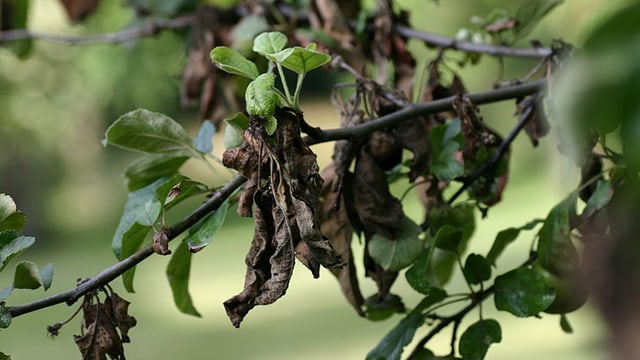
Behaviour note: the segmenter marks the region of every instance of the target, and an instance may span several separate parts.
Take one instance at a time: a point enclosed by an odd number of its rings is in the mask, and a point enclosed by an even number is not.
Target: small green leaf
[[[125,175],[127,179],[127,186],[129,191],[134,191],[144,187],[163,177],[168,177],[176,174],[180,168],[190,157],[176,157],[172,155],[160,154],[146,154],[127,167],[125,171]]]
[[[15,272],[13,283],[13,287],[16,289],[32,289],[30,290],[38,289],[42,284],[38,267],[35,263],[28,261],[23,261],[18,263],[16,267]]]
[[[216,129],[213,123],[209,120],[204,120],[201,125],[194,139],[195,148],[199,152],[203,154],[211,153],[213,149],[213,145],[212,138],[214,136]]]
[[[238,147],[242,144],[244,140],[243,135],[243,131],[238,129],[233,126],[227,126],[225,129],[224,139],[223,140],[223,144],[227,150],[228,149]]]
[[[597,182],[597,186],[594,192],[588,200],[587,204],[582,214],[582,218],[586,218],[593,215],[593,214],[607,205],[613,196],[613,191],[610,182],[605,180],[601,180]]]
[[[491,264],[483,256],[476,254],[470,254],[467,258],[464,265],[463,273],[467,281],[472,284],[479,284],[490,279],[491,277]]]
[[[248,85],[245,93],[246,107],[248,113],[252,115],[257,115],[266,118],[272,117],[279,102],[279,98],[277,94],[274,90],[275,75],[270,73],[266,73],[260,75]]]
[[[579,257],[576,249],[571,240],[571,235],[570,218],[575,212],[577,198],[577,194],[572,194],[551,210],[546,219],[539,233],[538,243],[537,247],[538,261],[542,267],[557,276],[563,276],[574,272],[579,265]]]
[[[518,236],[520,232],[520,228],[508,228],[501,231],[497,234],[493,244],[486,257],[489,262],[495,266],[497,258],[499,257],[509,244],[513,242]]]
[[[265,120],[264,126],[266,133],[270,136],[274,134],[277,128],[277,120],[273,115]]]
[[[187,237],[183,240],[188,246],[188,250],[193,253],[200,251],[212,241],[214,236],[221,227],[224,222],[227,213],[228,203],[226,200],[217,210],[203,218],[190,228]]]
[[[477,322],[468,327],[462,335],[459,344],[459,351],[465,360],[480,360],[484,359],[491,344],[496,343],[500,343],[502,338],[501,328],[498,322],[492,319],[485,319]]]
[[[281,51],[286,45],[288,41],[287,36],[280,32],[264,32],[256,37],[254,40],[253,50],[261,55],[265,56],[277,53]]]
[[[566,314],[561,314],[560,317],[560,326],[564,333],[571,334],[573,333],[573,329],[568,319]]]
[[[285,49],[269,56],[269,59],[293,71],[298,74],[305,74],[312,70],[322,66],[331,61],[331,56],[327,54],[314,50],[311,48],[296,47],[294,47]]]
[[[189,291],[188,284],[190,276],[191,264],[191,259],[192,255],[188,248],[186,242],[182,242],[175,251],[170,260],[166,270],[166,274],[172,291],[175,304],[178,309],[183,313],[199,317],[201,317],[200,313],[195,308]]]
[[[418,292],[427,295],[435,291],[440,290],[438,282],[436,278],[431,264],[432,250],[433,250],[432,246],[425,247],[412,265],[405,273],[405,278],[411,287]]]
[[[527,36],[548,13],[555,7],[563,2],[563,0],[524,0],[516,12],[515,16],[516,24],[513,30],[516,38],[515,40],[521,39]]]
[[[17,231],[11,230],[0,231],[0,273],[12,259],[23,252],[35,243],[35,237],[21,236]]]
[[[382,299],[377,293],[365,299],[364,304],[364,311],[367,318],[372,321],[379,321],[387,319],[397,313],[402,313],[406,310],[401,298],[397,295],[389,293]]]
[[[137,109],[121,116],[107,129],[103,145],[107,144],[130,150],[147,153],[162,154],[170,154],[176,157],[199,157],[200,155],[196,149],[192,140],[181,125],[166,115],[143,109]]]
[[[366,359],[369,360],[396,360],[400,359],[405,346],[411,342],[417,329],[424,324],[424,319],[421,314],[412,312],[407,316],[382,339],[378,345],[367,354]]]
[[[396,239],[392,240],[386,238],[378,234],[373,235],[368,244],[368,252],[374,260],[386,270],[391,271],[398,271],[410,265],[420,254],[423,248],[423,242],[418,238],[418,234],[422,231],[420,227],[407,217],[405,217]]]
[[[445,299],[447,295],[446,291],[438,288],[434,288],[428,293],[412,311],[413,312],[420,313],[426,310],[431,306],[440,302]]]
[[[10,325],[12,321],[12,316],[8,308],[2,305],[0,305],[0,328],[8,328]]]
[[[527,317],[536,315],[551,305],[555,298],[555,291],[546,281],[543,276],[534,270],[527,268],[519,268],[497,277],[494,284],[496,291],[494,297],[496,307],[498,310],[507,311],[518,317]]]
[[[430,171],[439,179],[445,181],[450,181],[464,174],[464,165],[455,158],[454,154],[459,151],[464,140],[461,134],[461,122],[458,118],[448,123],[436,126],[432,130],[429,136],[432,154],[431,158]]]
[[[52,284],[54,272],[53,265],[52,263],[49,263],[42,268],[41,268],[39,272],[41,282],[42,286],[43,284],[44,290],[48,290]]]
[[[435,246],[441,249],[450,251],[456,253],[459,251],[460,244],[464,241],[463,231],[460,229],[449,225],[445,225],[440,227],[435,237]]]
[[[252,80],[256,79],[259,74],[258,70],[255,64],[246,58],[236,50],[222,46],[217,46],[210,53],[210,57],[217,67],[222,70],[229,73],[246,77]]]
[[[247,129],[248,129],[250,122],[249,118],[243,113],[242,112],[238,112],[235,114],[230,118],[223,120],[229,125],[230,125],[241,132]]]
[[[26,216],[22,212],[18,211],[16,205],[11,196],[2,193],[0,196],[0,231],[6,230],[10,230],[21,231],[26,223]]]

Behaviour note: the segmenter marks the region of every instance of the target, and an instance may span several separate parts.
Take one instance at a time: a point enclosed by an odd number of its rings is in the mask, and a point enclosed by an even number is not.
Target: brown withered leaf
[[[516,115],[522,115],[528,108],[530,112],[524,128],[525,131],[529,137],[534,147],[538,145],[539,139],[547,135],[550,129],[550,125],[539,102],[540,95],[536,94],[531,96],[526,97],[518,101],[517,106]]]
[[[162,255],[167,255],[172,254],[168,247],[169,239],[169,229],[166,228],[154,233],[152,240],[152,247],[155,253]]]
[[[107,297],[104,304],[107,313],[120,331],[121,339],[123,343],[129,343],[130,339],[128,335],[128,331],[137,324],[136,319],[128,314],[128,309],[130,302],[122,298],[114,292],[111,292],[110,296]]]
[[[364,299],[360,289],[353,255],[351,247],[351,243],[353,236],[353,229],[349,222],[345,208],[344,201],[340,195],[337,184],[339,180],[336,170],[336,164],[332,163],[323,170],[322,175],[324,182],[320,198],[319,212],[321,228],[322,233],[326,235],[334,248],[340,255],[346,266],[339,268],[332,268],[331,271],[337,278],[343,293],[346,298],[360,316],[365,316],[362,307],[364,303]]]
[[[91,360],[107,360],[107,355],[114,360],[125,360],[122,341],[104,304],[100,303],[93,304],[91,300],[92,296],[90,295],[86,297],[82,307],[84,319],[84,333],[81,335],[74,335],[74,339],[84,359]]]
[[[88,16],[95,11],[99,4],[99,0],[60,0],[69,17],[73,21],[82,21]]]

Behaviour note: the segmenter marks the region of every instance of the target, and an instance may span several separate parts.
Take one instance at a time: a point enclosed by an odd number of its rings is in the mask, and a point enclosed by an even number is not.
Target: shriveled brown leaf
[[[537,146],[541,138],[547,135],[550,129],[550,125],[538,100],[539,96],[537,95],[533,95],[520,100],[517,105],[516,115],[522,115],[528,108],[530,112],[524,128],[525,131],[531,141],[533,146]]]
[[[120,332],[121,338],[123,343],[129,343],[130,339],[128,335],[129,330],[137,324],[136,319],[128,313],[128,309],[130,302],[122,298],[113,291],[106,299],[104,305],[107,313],[112,320],[116,325]]]
[[[169,237],[169,229],[166,228],[154,233],[152,241],[152,247],[155,253],[162,255],[167,255],[172,254],[168,247]]]
[[[88,16],[95,11],[99,4],[99,0],[60,0],[63,6],[69,17],[73,21],[79,21],[84,20]]]
[[[83,304],[84,332],[82,335],[74,335],[74,339],[84,359],[93,360],[107,360],[107,355],[114,360],[125,360],[122,341],[106,309],[105,305],[100,303],[92,304],[87,296]]]

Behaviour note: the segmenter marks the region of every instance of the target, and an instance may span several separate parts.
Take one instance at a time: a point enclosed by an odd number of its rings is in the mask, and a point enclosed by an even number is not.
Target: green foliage
[[[486,256],[486,258],[491,264],[495,266],[497,259],[503,252],[509,244],[516,240],[522,230],[532,230],[538,224],[543,222],[543,220],[536,219],[520,227],[516,228],[511,227],[506,229],[502,230],[497,234],[492,246]]]
[[[432,153],[430,169],[433,174],[441,180],[446,181],[450,181],[464,174],[464,165],[453,155],[459,151],[462,145],[463,139],[461,135],[461,123],[460,119],[456,119],[448,123],[436,126],[431,132],[429,136]]]
[[[201,317],[201,314],[198,312],[193,304],[192,298],[189,292],[188,283],[190,276],[192,254],[189,250],[188,246],[186,242],[182,242],[174,252],[166,268],[166,275],[171,288],[176,307],[182,312],[186,314]]]
[[[515,36],[515,40],[521,39],[528,35],[539,22],[554,8],[562,3],[564,0],[524,0],[515,15],[516,24],[513,30]]]
[[[467,281],[471,284],[479,284],[490,279],[491,277],[491,266],[489,262],[483,256],[476,254],[469,254],[465,262],[463,269],[463,273]]]
[[[400,359],[404,347],[411,342],[417,329],[424,323],[424,319],[422,315],[418,313],[410,313],[408,316],[401,320],[399,324],[394,328],[382,339],[378,345],[367,354],[366,359],[369,360],[395,360]]]
[[[247,87],[245,95],[247,111],[250,115],[255,115],[263,117],[267,119],[273,117],[276,107],[278,104],[278,96],[274,89],[275,75],[268,73],[260,75],[250,83]]]
[[[566,199],[551,210],[544,223],[539,233],[538,246],[537,245],[538,261],[542,267],[554,274],[562,276],[575,272],[579,264],[579,257],[576,249],[571,239],[571,228],[570,223],[571,219],[576,217],[575,212],[577,198],[577,194],[572,194]]]
[[[534,316],[548,307],[553,302],[555,295],[553,288],[549,286],[542,275],[532,269],[526,268],[518,268],[500,276],[495,279],[495,304],[497,309],[509,312],[518,317],[527,317]]]
[[[469,326],[461,336],[459,344],[459,351],[465,360],[480,360],[484,359],[491,344],[501,342],[502,338],[501,328],[498,322],[492,319],[483,319]]]
[[[388,239],[381,235],[377,234],[373,235],[368,245],[368,250],[373,259],[385,269],[391,271],[398,271],[412,264],[415,259],[419,256],[423,248],[423,242],[417,237],[421,231],[420,227],[406,216],[403,220],[400,230],[395,239]]]

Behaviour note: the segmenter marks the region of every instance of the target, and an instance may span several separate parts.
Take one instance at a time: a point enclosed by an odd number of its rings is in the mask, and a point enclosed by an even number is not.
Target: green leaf
[[[496,290],[494,295],[495,305],[498,310],[507,311],[518,317],[527,317],[536,315],[551,305],[555,298],[555,291],[546,281],[543,276],[534,270],[527,268],[518,268],[497,277],[494,284]]]
[[[391,271],[398,271],[410,265],[420,254],[423,248],[423,242],[418,238],[418,234],[422,231],[420,227],[407,217],[403,219],[402,225],[396,239],[392,240],[386,238],[378,234],[373,235],[368,244],[368,252],[375,261],[386,270]]]
[[[223,144],[226,149],[238,147],[242,144],[244,140],[243,135],[243,131],[238,129],[233,126],[227,126],[225,129],[224,139],[223,140]]]
[[[0,360],[11,360],[11,356],[4,354],[6,353],[0,352]]]
[[[322,66],[331,61],[331,56],[329,55],[315,50],[310,47],[304,48],[296,46],[297,47],[288,48],[268,56],[269,59],[295,72],[295,73],[303,75],[314,69]]]
[[[498,322],[492,319],[485,319],[477,322],[468,327],[462,335],[459,344],[459,351],[465,360],[480,360],[484,359],[491,344],[496,343],[500,343],[502,338],[501,328]]]
[[[127,181],[127,186],[129,191],[134,191],[148,185],[161,178],[171,176],[177,173],[180,168],[190,157],[175,157],[174,155],[160,154],[146,154],[126,168],[125,174]]]
[[[232,74],[243,76],[252,80],[256,79],[259,74],[258,70],[255,64],[246,58],[236,50],[223,46],[217,46],[210,53],[210,57],[211,59],[219,69]]]
[[[464,240],[463,231],[460,229],[449,225],[445,225],[440,227],[435,237],[435,246],[441,249],[450,251],[456,253],[458,253],[460,245]]]
[[[524,0],[516,12],[515,16],[516,24],[513,30],[515,37],[514,41],[526,37],[551,10],[564,1],[562,0]]]
[[[28,20],[30,0],[15,0],[11,1],[3,2],[2,7],[3,14],[2,21],[2,30],[15,30],[26,29]],[[23,39],[14,41],[1,45],[12,51],[19,59],[24,59],[30,55],[33,48],[33,43],[32,39]],[[11,18],[6,18],[8,14]]]
[[[11,260],[23,252],[35,243],[35,237],[21,236],[17,231],[11,230],[0,231],[0,272],[4,269]]]
[[[564,333],[571,334],[573,333],[573,329],[570,323],[569,322],[566,314],[560,314],[560,326]]]
[[[266,133],[270,136],[274,134],[277,128],[277,120],[273,115],[265,120],[264,126]]]
[[[401,298],[397,295],[389,293],[383,298],[382,298],[377,294],[367,297],[364,302],[364,311],[367,318],[372,321],[379,321],[387,319],[397,313],[402,313],[406,310]]]
[[[0,305],[0,328],[7,328],[10,326],[12,319],[11,313],[10,313],[8,308],[2,305]]]
[[[139,250],[140,250],[152,227],[150,226],[145,226],[135,223],[123,234],[122,246],[120,253],[123,260],[128,257]],[[126,290],[131,293],[135,292],[133,285],[136,267],[135,266],[124,272],[122,276],[123,284]]]
[[[497,234],[493,244],[491,248],[487,254],[486,258],[491,264],[495,266],[497,258],[501,255],[508,245],[512,243],[518,236],[520,232],[520,228],[508,228],[501,231]]]
[[[130,192],[117,228],[112,241],[112,248],[117,258],[121,260],[126,257],[122,251],[123,245],[132,238],[139,239],[140,235],[144,228],[148,228],[156,222],[161,211],[162,203],[157,199],[155,193],[157,188],[166,182],[167,179],[162,178],[140,189]],[[130,239],[125,239],[125,235],[135,224],[140,225],[126,237]]]
[[[170,154],[176,157],[200,157],[201,155],[196,149],[192,140],[181,125],[166,115],[143,109],[138,109],[127,113],[118,118],[107,130],[103,144],[105,145],[109,144],[126,149],[140,152],[158,154]]]
[[[274,90],[275,75],[270,73],[266,73],[260,75],[248,85],[245,93],[246,107],[248,113],[252,115],[257,115],[268,119],[274,115],[276,107],[279,102],[279,98],[277,94]]]
[[[214,136],[216,129],[213,123],[209,120],[204,120],[201,125],[194,139],[195,148],[199,152],[203,154],[211,153],[213,149],[213,145],[212,138]]]
[[[39,270],[39,274],[41,282],[43,286],[44,290],[48,290],[52,284],[54,272],[53,265],[52,263],[49,263]]]
[[[461,133],[461,122],[458,118],[450,122],[434,127],[429,135],[432,154],[431,158],[430,171],[439,179],[445,181],[450,181],[464,174],[464,165],[454,157],[454,153],[460,150],[463,140]]]
[[[226,200],[217,210],[203,218],[190,228],[187,237],[183,240],[188,246],[188,250],[193,253],[195,253],[201,250],[205,247],[212,241],[214,236],[223,224],[227,213],[228,203]]]
[[[586,218],[593,215],[593,214],[607,205],[613,196],[613,191],[610,182],[605,180],[601,180],[597,182],[597,186],[594,192],[588,200],[587,204],[584,210],[581,217]]]
[[[572,194],[551,210],[546,219],[539,233],[538,243],[537,247],[538,261],[542,267],[557,276],[563,276],[574,272],[579,265],[579,257],[576,249],[571,240],[571,235],[570,218],[575,212],[577,198],[577,194]]]
[[[190,276],[192,254],[189,250],[186,242],[182,242],[175,251],[170,260],[166,270],[166,274],[172,291],[175,304],[178,309],[183,313],[199,317],[202,317],[196,309],[193,304],[191,296],[189,292],[188,284]]]
[[[161,206],[161,212],[169,209],[175,205],[192,196],[202,194],[208,191],[207,186],[197,181],[191,179],[183,175],[178,174],[167,179],[159,186],[155,190],[155,194],[154,198]],[[157,202],[151,201],[155,204]]]
[[[438,288],[434,288],[428,293],[412,311],[413,312],[420,313],[426,310],[431,306],[442,301],[447,297],[447,293],[443,290]]]
[[[464,265],[463,273],[467,281],[472,284],[479,284],[490,279],[491,277],[491,264],[483,256],[476,254],[470,254],[467,258]]]
[[[26,216],[22,212],[18,211],[16,205],[11,196],[2,193],[0,196],[0,231],[7,230],[11,230],[20,231],[23,229],[26,222]]]
[[[421,314],[412,312],[407,316],[382,339],[378,345],[367,354],[366,359],[369,360],[395,360],[400,359],[404,348],[407,345],[411,342],[417,329],[424,324],[424,319]]]
[[[249,118],[243,113],[241,112],[237,112],[230,118],[225,119],[224,121],[229,125],[230,125],[241,132],[249,128],[250,122]]]
[[[410,286],[415,290],[420,293],[427,295],[439,290],[440,290],[437,278],[435,276],[431,261],[433,250],[433,246],[429,246],[424,248],[413,264],[405,273],[405,277]]]
[[[13,287],[16,289],[32,289],[30,290],[38,289],[42,284],[38,267],[35,263],[28,261],[23,261],[18,263],[16,267],[15,272],[13,283]]]
[[[264,56],[274,54],[280,52],[286,45],[288,41],[287,36],[280,32],[264,32],[256,37],[254,40],[253,49],[256,52]]]

